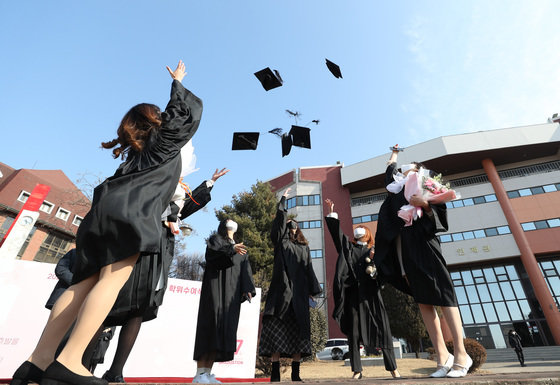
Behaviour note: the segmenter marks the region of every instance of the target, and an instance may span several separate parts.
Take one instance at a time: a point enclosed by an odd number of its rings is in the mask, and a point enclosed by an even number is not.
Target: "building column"
[[[528,275],[536,297],[541,307],[556,344],[560,346],[560,313],[548,288],[528,241],[518,220],[493,162],[490,158],[482,159],[482,165],[494,190],[515,241],[520,251],[521,256],[521,260]]]

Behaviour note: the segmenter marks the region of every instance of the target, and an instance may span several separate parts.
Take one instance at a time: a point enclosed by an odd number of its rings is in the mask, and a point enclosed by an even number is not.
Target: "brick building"
[[[507,330],[514,329],[522,336],[524,346],[554,345],[560,343],[560,196],[560,125],[556,123],[493,130],[441,137],[411,146],[399,155],[398,164],[420,161],[428,168],[440,172],[462,196],[448,205],[449,232],[438,235],[455,287],[466,336],[477,339],[487,348],[503,348],[507,346]],[[279,195],[289,186],[297,195],[288,201],[289,212],[294,214],[310,244],[315,272],[325,291],[330,338],[343,336],[330,315],[333,309],[332,284],[337,255],[323,220],[326,210],[323,206],[325,198],[333,199],[344,233],[352,234],[353,225],[367,225],[375,234],[379,209],[387,194],[384,182],[388,153],[347,166],[304,167],[289,172],[269,181]]]
[[[75,246],[75,239],[78,227],[91,206],[89,201],[61,170],[47,170],[15,169],[5,164],[0,162],[0,239],[3,238],[34,188],[38,184],[48,185],[51,189],[39,210],[39,217],[17,256],[17,259],[55,263],[70,249]]]

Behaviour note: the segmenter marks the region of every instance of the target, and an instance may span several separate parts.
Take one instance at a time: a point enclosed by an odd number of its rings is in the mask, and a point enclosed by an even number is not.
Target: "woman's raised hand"
[[[289,194],[289,193],[291,190],[291,188],[287,188],[283,194],[283,196],[287,198]]]
[[[211,179],[214,182],[222,176],[226,174],[231,170],[224,168],[222,170],[218,171],[218,169],[216,169]]]
[[[233,246],[236,253],[241,255],[245,255],[247,253],[247,249],[245,245],[242,244],[244,243],[238,243]]]
[[[181,59],[178,64],[176,69],[173,72],[169,66],[166,66],[167,69],[170,74],[170,76],[175,80],[179,80],[177,81],[182,82],[183,79],[186,74],[185,70],[185,66]]]
[[[329,213],[333,213],[334,211],[334,203],[331,199],[327,198],[325,201],[325,202],[327,205],[330,211],[329,212]]]

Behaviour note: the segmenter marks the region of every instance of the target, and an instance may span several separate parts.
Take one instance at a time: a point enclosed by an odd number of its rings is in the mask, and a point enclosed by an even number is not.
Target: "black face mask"
[[[288,222],[287,225],[288,229],[293,230],[297,229],[298,227],[296,222],[292,221]]]

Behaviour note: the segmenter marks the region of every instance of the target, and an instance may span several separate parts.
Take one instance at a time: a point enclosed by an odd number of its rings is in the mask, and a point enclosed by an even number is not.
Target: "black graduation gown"
[[[205,353],[216,352],[214,362],[223,362],[232,360],[237,347],[236,342],[241,303],[245,301],[243,294],[250,293],[254,297],[256,293],[252,276],[252,272],[247,254],[241,255],[235,252],[232,241],[224,238],[220,235],[214,233],[208,241],[205,257],[206,265],[203,277],[200,299],[193,359],[199,361]]]
[[[282,319],[287,314],[291,314],[288,310],[292,307],[296,317],[301,338],[310,340],[310,332],[309,297],[318,295],[322,291],[314,272],[311,260],[309,246],[295,243],[290,240],[286,223],[287,219],[287,210],[285,206],[286,197],[282,197],[278,205],[277,214],[272,226],[271,237],[274,247],[274,257],[273,274],[268,293],[263,317],[272,316]]]
[[[181,168],[180,150],[192,137],[198,128],[202,112],[202,101],[189,91],[179,81],[173,80],[170,100],[162,116],[162,126],[157,132],[153,131],[142,152],[130,151],[125,162],[121,164],[114,175],[95,188],[92,206],[79,227],[76,240],[77,260],[73,283],[77,283],[99,271],[103,267],[136,254],[156,253],[161,251],[162,234],[161,215],[169,203],[178,182]]]
[[[373,278],[365,272],[367,264],[364,259],[370,256],[371,249],[365,245],[361,246],[350,242],[341,229],[339,220],[331,217],[324,217],[336,248],[339,255],[337,261],[333,285],[334,308],[333,317],[337,322],[342,332],[350,338],[353,333],[352,327],[353,323],[352,313],[348,310],[352,307],[358,307],[359,327],[360,339],[369,350],[376,347],[385,348],[392,348],[392,338],[389,321],[381,294],[378,280]],[[348,303],[348,301],[357,301],[358,303]]]
[[[160,226],[162,226],[162,233],[161,252],[143,255],[137,262],[129,278],[119,293],[114,305],[104,323],[107,326],[114,326],[123,325],[130,319],[142,315],[144,322],[156,319],[159,306],[163,303],[163,299],[167,286],[169,272],[174,255],[175,236],[160,219]],[[211,194],[212,187],[207,187],[205,181],[190,193],[194,201],[187,196],[183,207],[180,212],[181,218],[185,218],[193,214],[205,206],[211,199]],[[157,291],[157,287],[161,274],[163,274],[163,287]]]
[[[399,193],[395,194],[389,192],[380,209],[377,230],[375,238],[375,251],[374,260],[379,272],[381,279],[388,281],[398,289],[413,296],[417,303],[441,306],[458,306],[452,282],[436,233],[448,231],[447,215],[445,204],[437,205],[431,203],[432,214],[425,214],[419,219],[415,220],[411,226],[404,227],[404,222],[397,214],[401,206],[409,204],[404,197],[404,188]],[[402,276],[396,248],[397,235],[401,236],[403,268],[406,274],[406,281]],[[387,167],[385,182],[387,186],[394,181],[393,176],[397,171],[396,163],[392,163]]]
[[[59,280],[58,281],[50,296],[45,305],[47,309],[51,310],[57,300],[66,290],[71,284],[73,275],[73,270],[76,258],[76,249],[71,249],[59,260],[55,268],[55,274]]]

